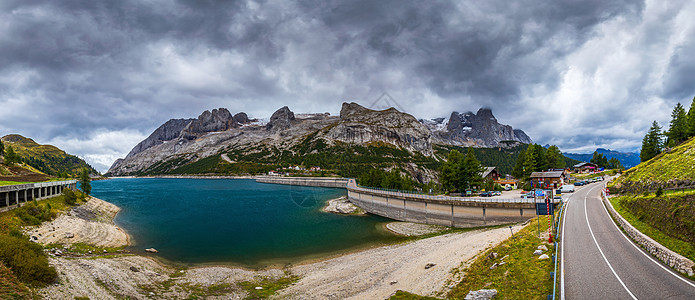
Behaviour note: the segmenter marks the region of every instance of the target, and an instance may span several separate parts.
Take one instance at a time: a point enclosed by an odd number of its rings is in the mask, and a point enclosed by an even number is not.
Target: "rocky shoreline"
[[[366,215],[367,213],[362,209],[351,203],[347,198],[347,196],[341,196],[341,197],[334,199],[329,200],[327,206],[322,209],[325,212],[338,214],[359,215]]]
[[[261,270],[251,270],[230,266],[205,266],[181,269],[163,263],[148,255],[136,255],[125,253],[98,254],[74,257],[49,256],[49,262],[57,269],[59,276],[58,282],[36,291],[39,296],[45,299],[72,299],[76,297],[88,297],[92,299],[121,299],[125,298],[178,299],[191,297],[208,298],[241,299],[249,295],[242,282],[257,282],[295,276],[297,281],[278,292],[278,298],[299,299],[341,299],[345,298],[368,299],[385,299],[398,290],[433,296],[445,293],[459,278],[454,278],[452,270],[463,267],[481,252],[509,238],[508,228],[497,229],[482,229],[461,233],[452,233],[406,243],[379,247],[347,254],[315,262]],[[113,224],[112,220],[117,212],[113,205],[93,197],[81,208],[99,217],[80,218],[71,212],[71,217],[85,221],[59,223],[62,229],[74,232],[73,242],[100,244],[98,240],[111,241],[107,245],[128,245],[127,235]],[[405,234],[417,234],[425,230],[419,224],[405,223],[407,225],[391,225],[390,229]],[[78,229],[86,225],[99,234],[84,234]],[[48,222],[32,232],[44,230],[57,224],[55,219],[52,225]],[[335,199],[336,207],[348,199]],[[43,233],[41,243],[49,242]]]
[[[399,235],[408,236],[418,236],[436,233],[443,232],[449,228],[444,226],[438,225],[422,224],[407,222],[390,222],[385,225],[385,228],[389,231]]]

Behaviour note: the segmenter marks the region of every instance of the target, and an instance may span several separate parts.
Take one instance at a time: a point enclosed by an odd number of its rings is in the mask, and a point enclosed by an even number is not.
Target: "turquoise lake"
[[[327,200],[346,195],[345,189],[290,186],[258,183],[249,179],[165,179],[123,178],[92,182],[92,195],[116,205],[122,209],[115,219],[116,224],[130,234],[132,245],[129,250],[136,253],[144,253],[144,249],[154,247],[160,252],[156,255],[169,262],[188,265],[207,264],[230,264],[253,268],[282,265],[313,259],[396,240],[397,237],[383,230],[382,224],[390,220],[376,216],[345,216],[321,212]]]

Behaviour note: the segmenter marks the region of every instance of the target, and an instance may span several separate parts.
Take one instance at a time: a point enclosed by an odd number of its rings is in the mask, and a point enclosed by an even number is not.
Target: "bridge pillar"
[[[9,196],[10,192],[6,192],[5,195],[5,206],[9,206]]]

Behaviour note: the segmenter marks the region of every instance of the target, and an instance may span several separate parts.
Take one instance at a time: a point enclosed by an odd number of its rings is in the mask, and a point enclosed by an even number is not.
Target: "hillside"
[[[624,167],[628,169],[637,165],[640,163],[639,153],[629,152],[623,152],[615,151],[608,149],[601,148],[597,148],[596,152],[603,155],[608,159],[617,158]],[[584,162],[588,162],[592,159],[593,153],[586,154],[572,153],[562,153],[567,157],[580,161]]]
[[[60,173],[66,173],[72,175],[78,174],[84,168],[88,168],[94,175],[99,173],[83,160],[73,155],[68,154],[64,151],[52,145],[40,145],[33,140],[16,134],[3,136],[1,140],[5,144],[5,148],[11,146],[21,159],[25,163],[43,173],[54,176]]]
[[[638,193],[644,190],[655,190],[659,187],[666,188],[695,185],[695,137],[674,148],[669,153],[663,153],[626,171],[612,183],[612,186],[620,192],[633,192]]]

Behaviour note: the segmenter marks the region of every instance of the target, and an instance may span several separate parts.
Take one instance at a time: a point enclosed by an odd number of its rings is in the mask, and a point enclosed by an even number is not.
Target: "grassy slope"
[[[13,134],[2,137],[5,148],[12,146],[16,153],[32,166],[44,173],[51,174],[55,174],[59,172],[67,172],[73,174],[78,174],[81,169],[86,167],[92,172],[96,174],[97,172],[83,160],[75,156],[71,155],[56,147],[51,145],[41,145],[30,139],[19,135]]]
[[[535,219],[519,232],[515,233],[515,238],[509,238],[497,246],[479,255],[472,264],[463,270],[454,270],[454,272],[462,272],[464,278],[447,295],[447,299],[463,299],[471,290],[490,289],[495,289],[499,292],[495,299],[544,299],[553,292],[553,281],[549,275],[553,270],[554,266],[551,259],[540,260],[533,253],[539,245],[544,244],[549,249],[543,252],[551,257],[554,253],[554,247],[547,244],[545,239],[540,239],[536,230],[539,219]],[[421,300],[439,299],[431,297],[426,297],[400,291],[389,299],[394,300],[404,299]],[[501,261],[501,258],[510,255],[503,260],[506,263],[491,270],[490,266]],[[547,231],[547,222],[546,218],[540,218],[541,231],[545,225]],[[489,260],[488,255],[493,252],[498,253],[498,258]]]
[[[627,182],[665,182],[673,179],[680,180],[691,180],[695,179],[695,137],[674,148],[668,153],[663,153],[626,171],[615,181],[614,185]]]

